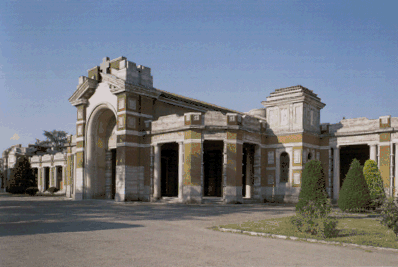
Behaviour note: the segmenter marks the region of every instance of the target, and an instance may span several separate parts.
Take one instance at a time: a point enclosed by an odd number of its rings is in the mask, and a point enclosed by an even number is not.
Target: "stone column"
[[[242,194],[242,160],[243,142],[241,141],[241,137],[238,133],[234,132],[227,132],[227,178],[227,182],[224,195],[225,195],[224,201],[227,203],[243,203]]]
[[[184,154],[183,148],[184,150],[184,144],[183,142],[179,142],[178,157],[178,197],[180,201],[182,201],[183,195],[183,179],[184,161]]]
[[[38,186],[39,192],[44,192],[44,180],[43,169],[44,168],[40,167],[38,169]]]
[[[226,194],[227,178],[227,159],[228,161],[227,152],[227,143],[224,139],[223,146],[223,169],[222,178],[223,176],[222,183],[222,196],[224,202],[226,198]]]
[[[393,195],[394,179],[393,166],[394,168],[394,158],[393,149],[394,145],[391,141],[390,146],[390,183],[389,194],[392,198]]]
[[[76,200],[83,200],[84,190],[85,160],[84,162],[85,155],[84,150],[85,152],[85,141],[84,143],[86,132],[85,133],[86,117],[86,102],[76,105],[77,109],[76,137],[76,149],[75,158],[76,162],[75,167],[75,176],[73,181],[74,183],[73,198]]]
[[[398,158],[396,155],[395,157],[395,179],[394,183],[395,189],[395,196],[397,196],[398,194],[398,166],[397,168],[398,164]],[[398,149],[398,145],[397,143],[393,144],[395,145],[395,150],[397,154]]]
[[[161,148],[159,144],[156,144],[154,147],[154,198],[156,199],[160,199],[161,197],[161,153],[160,148]]]
[[[333,198],[336,202],[337,201],[339,196],[340,182],[340,147],[336,146],[334,149],[334,165],[333,170],[334,174],[333,185]]]
[[[261,185],[261,145],[259,144],[258,143],[255,147],[254,158],[254,162],[253,189],[253,198],[260,201],[261,200],[262,202]]]
[[[332,198],[332,177],[333,171],[332,173],[333,165],[332,167],[333,161],[332,147],[328,149],[329,155],[329,165],[328,172],[328,186],[327,190],[329,198]]]
[[[375,161],[376,163],[377,161],[377,156],[376,158],[377,152],[377,146],[375,145],[370,145],[370,159]]]
[[[106,164],[105,177],[106,181],[105,182],[105,188],[106,198],[108,199],[112,199],[112,152],[108,150],[107,152],[106,150],[105,159]]]

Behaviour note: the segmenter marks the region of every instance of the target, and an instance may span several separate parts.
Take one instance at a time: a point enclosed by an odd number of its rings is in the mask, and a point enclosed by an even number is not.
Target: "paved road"
[[[213,231],[205,228],[215,225],[242,221],[284,216],[292,214],[294,207],[259,205],[192,205],[137,203],[119,203],[97,200],[73,201],[55,197],[11,197],[6,194],[0,194],[0,266],[177,266],[263,266],[290,265],[294,266],[311,265],[324,266],[371,265],[398,266],[398,253],[377,250],[369,252],[362,249],[257,237]]]

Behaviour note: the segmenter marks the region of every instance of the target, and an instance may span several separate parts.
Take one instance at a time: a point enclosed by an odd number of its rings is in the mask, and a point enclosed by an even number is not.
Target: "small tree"
[[[29,187],[31,187],[35,185],[35,177],[32,170],[29,160],[25,157],[19,157],[16,163],[14,168],[12,169],[10,179],[8,186],[8,192],[13,193],[25,193],[25,190]]]
[[[305,166],[302,177],[302,183],[299,197],[299,201],[296,206],[296,216],[291,217],[291,223],[296,226],[299,231],[319,236],[325,238],[334,236],[337,232],[336,228],[337,224],[337,220],[329,216],[331,209],[331,201],[327,198],[326,187],[326,183],[322,166],[320,161],[314,160],[310,160]]]
[[[370,159],[366,161],[363,169],[363,173],[369,190],[371,201],[370,207],[375,208],[380,207],[383,203],[383,202],[386,197],[383,184],[383,180],[382,180],[380,172],[375,161]]]
[[[326,183],[322,166],[320,161],[314,160],[310,160],[312,161],[307,162],[304,169],[302,176],[302,181],[301,188],[299,196],[299,200],[296,206],[296,211],[300,212],[304,207],[308,205],[309,201],[313,201],[316,206],[321,207],[325,205],[327,201]]]
[[[354,212],[363,210],[369,207],[371,201],[369,191],[363,173],[363,169],[358,160],[354,159],[351,164],[343,184],[339,193],[338,206],[343,211],[352,211]]]
[[[36,139],[36,143],[34,144],[46,147],[52,147],[53,149],[58,151],[61,150],[67,141],[67,133],[64,131],[52,130],[54,131],[45,131],[45,129],[43,134],[46,138],[46,140],[42,140]]]

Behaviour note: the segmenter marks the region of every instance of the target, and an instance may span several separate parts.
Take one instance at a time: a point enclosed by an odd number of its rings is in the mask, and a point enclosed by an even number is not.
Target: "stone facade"
[[[201,203],[208,198],[216,198],[225,203],[243,203],[271,201],[286,202],[297,202],[301,184],[301,176],[306,162],[315,159],[321,161],[326,178],[328,194],[336,201],[349,164],[353,158],[358,158],[362,165],[368,157],[377,161],[382,174],[386,192],[391,195],[396,193],[398,185],[398,173],[396,152],[398,141],[398,118],[385,116],[372,120],[365,118],[345,119],[335,124],[326,123],[320,124],[320,112],[325,105],[314,92],[300,85],[276,90],[263,102],[264,108],[243,113],[154,88],[150,68],[135,64],[122,57],[111,60],[105,57],[101,65],[88,70],[88,77],[80,77],[77,89],[68,101],[77,108],[76,136],[69,136],[66,153],[31,157],[32,166],[38,169],[40,191],[45,190],[47,185],[59,185],[60,180],[65,194],[73,199],[104,198],[120,201],[132,200],[153,201],[170,198],[182,203]],[[62,172],[62,179],[57,178]]]
[[[276,90],[263,102],[264,108],[252,110],[246,113],[235,111],[154,88],[150,68],[138,65],[122,57],[112,60],[106,57],[100,65],[89,70],[89,77],[80,77],[76,91],[69,100],[77,109],[77,135],[71,138],[67,156],[67,183],[70,187],[68,195],[75,199],[92,198],[109,198],[117,201],[134,200],[153,201],[170,197],[185,203],[201,203],[208,197],[217,197],[226,203],[260,202],[267,201],[296,202],[300,190],[302,170],[307,161],[314,159],[320,160],[324,169],[329,195],[336,200],[347,168],[347,163],[354,157],[374,159],[378,162],[388,194],[396,193],[398,174],[394,162],[398,160],[394,155],[398,141],[398,119],[385,116],[375,120],[363,118],[343,120],[336,124],[320,123],[320,111],[325,105],[314,92],[300,85]]]

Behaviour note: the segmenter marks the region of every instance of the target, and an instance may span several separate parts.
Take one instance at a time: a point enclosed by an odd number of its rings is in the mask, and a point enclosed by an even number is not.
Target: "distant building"
[[[12,169],[14,168],[18,158],[22,156],[28,157],[36,177],[36,181],[40,191],[44,191],[53,186],[59,189],[63,190],[63,181],[64,173],[60,173],[66,165],[66,153],[62,152],[53,151],[51,147],[46,147],[29,144],[28,147],[24,147],[20,144],[9,147],[3,152],[2,157],[2,163],[3,179],[1,182],[1,188],[5,191],[10,178]],[[51,171],[54,175],[48,178],[49,183],[47,187],[43,187],[43,185],[39,183],[39,170],[43,168],[46,172],[47,165],[51,167]]]

